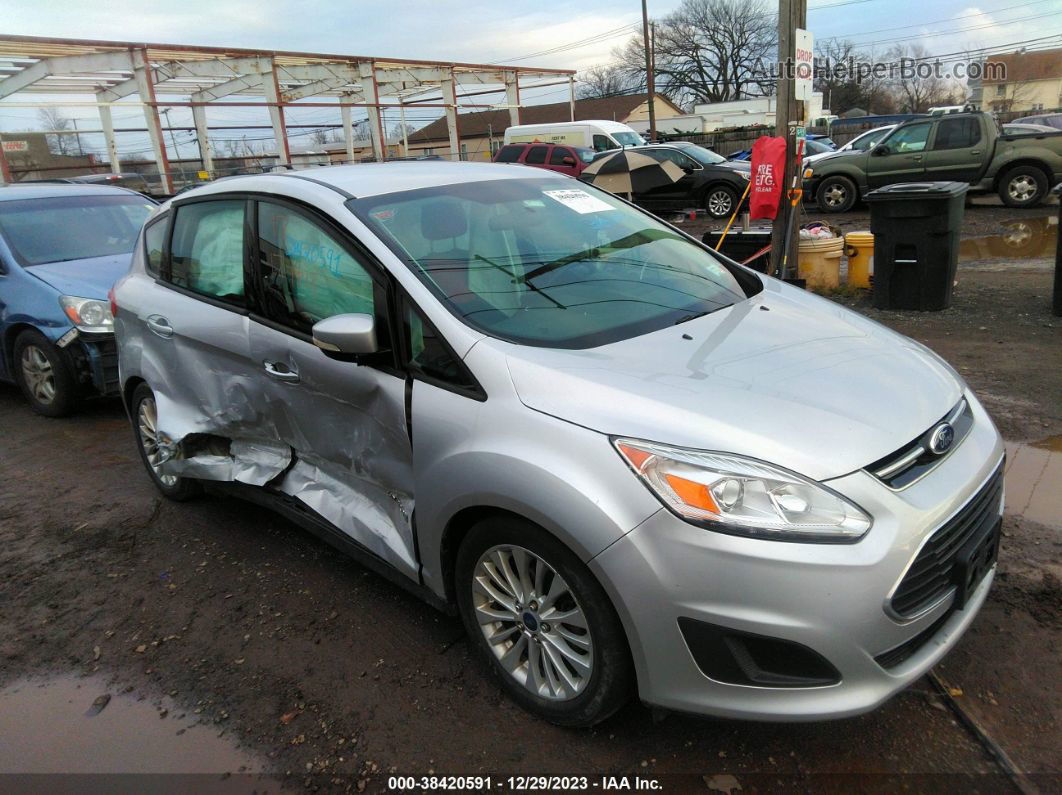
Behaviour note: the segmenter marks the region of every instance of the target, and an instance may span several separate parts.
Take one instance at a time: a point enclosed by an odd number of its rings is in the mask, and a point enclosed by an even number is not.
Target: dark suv
[[[742,161],[729,161],[712,151],[687,141],[638,147],[636,151],[660,161],[671,160],[685,172],[685,176],[676,183],[641,193],[635,193],[633,199],[635,203],[649,210],[682,210],[703,207],[712,218],[723,218],[731,215],[744,192],[751,173],[750,163]]]
[[[596,153],[588,148],[567,145],[535,143],[516,143],[502,146],[494,157],[492,162],[529,165],[554,171],[577,177],[594,158]]]

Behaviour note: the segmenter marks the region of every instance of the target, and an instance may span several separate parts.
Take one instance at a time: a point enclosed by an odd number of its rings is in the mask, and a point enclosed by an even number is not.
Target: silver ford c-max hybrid
[[[147,222],[133,266],[112,292],[124,396],[146,468],[163,495],[182,501],[206,486],[267,504],[436,604],[459,612],[473,642],[520,705],[561,725],[588,725],[606,718],[632,695],[663,708],[742,718],[804,720],[850,715],[871,709],[930,668],[968,628],[992,584],[1000,530],[1003,446],[990,418],[956,372],[927,348],[825,300],[728,262],[677,230],[604,192],[546,171],[494,164],[408,162],[224,179],[171,199]]]

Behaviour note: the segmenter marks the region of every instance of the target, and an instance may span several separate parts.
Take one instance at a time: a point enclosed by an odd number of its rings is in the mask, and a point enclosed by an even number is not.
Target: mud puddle
[[[1005,512],[1031,521],[1062,529],[1062,435],[1057,435],[1032,443],[1006,443],[1007,457],[1005,491]]]
[[[196,724],[196,718],[165,698],[161,705],[108,683],[105,677],[64,676],[20,679],[0,691],[0,771],[6,774],[74,773],[79,774],[215,774],[262,773],[268,767],[265,761],[239,749],[229,737],[221,736],[217,727]]]
[[[1004,231],[998,234],[964,239],[960,241],[959,261],[964,263],[988,260],[1027,260],[1047,258],[1054,259],[1058,236],[1058,222],[1056,217],[1039,217],[1041,218],[1016,219],[1004,221],[1001,225]]]

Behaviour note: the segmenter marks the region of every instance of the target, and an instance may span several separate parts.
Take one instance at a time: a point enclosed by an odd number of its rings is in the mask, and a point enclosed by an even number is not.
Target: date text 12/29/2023
[[[483,776],[448,776],[431,775],[427,776],[389,776],[388,789],[394,791],[488,791],[493,790],[532,791],[658,791],[663,788],[657,779],[649,777],[619,775],[581,776],[542,776],[528,775],[501,777]]]

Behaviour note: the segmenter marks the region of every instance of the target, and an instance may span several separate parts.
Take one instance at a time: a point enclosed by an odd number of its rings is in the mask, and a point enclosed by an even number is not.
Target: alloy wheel
[[[567,701],[579,695],[590,681],[594,663],[593,643],[586,615],[568,584],[554,568],[539,556],[519,546],[503,545],[488,549],[479,559],[473,571],[473,605],[476,619],[490,649],[506,673],[532,694],[551,701]]]
[[[709,195],[707,208],[711,214],[717,217],[727,216],[731,211],[732,207],[732,199],[729,193],[722,191],[716,191]]]
[[[1036,180],[1028,174],[1021,174],[1012,178],[1008,184],[1008,193],[1011,198],[1016,201],[1023,202],[1031,200],[1038,191],[1038,186]]]
[[[847,191],[842,185],[834,183],[823,192],[823,201],[830,207],[838,207],[843,206],[847,199]]]
[[[35,400],[45,405],[49,405],[55,400],[56,394],[55,374],[51,363],[40,346],[30,344],[23,349],[21,357],[21,369],[24,382],[28,390]]]
[[[140,402],[137,413],[137,424],[139,436],[148,463],[155,475],[164,486],[171,487],[177,483],[177,476],[165,474],[161,474],[160,469],[163,459],[158,443],[157,418],[157,408],[154,398],[148,397]]]

